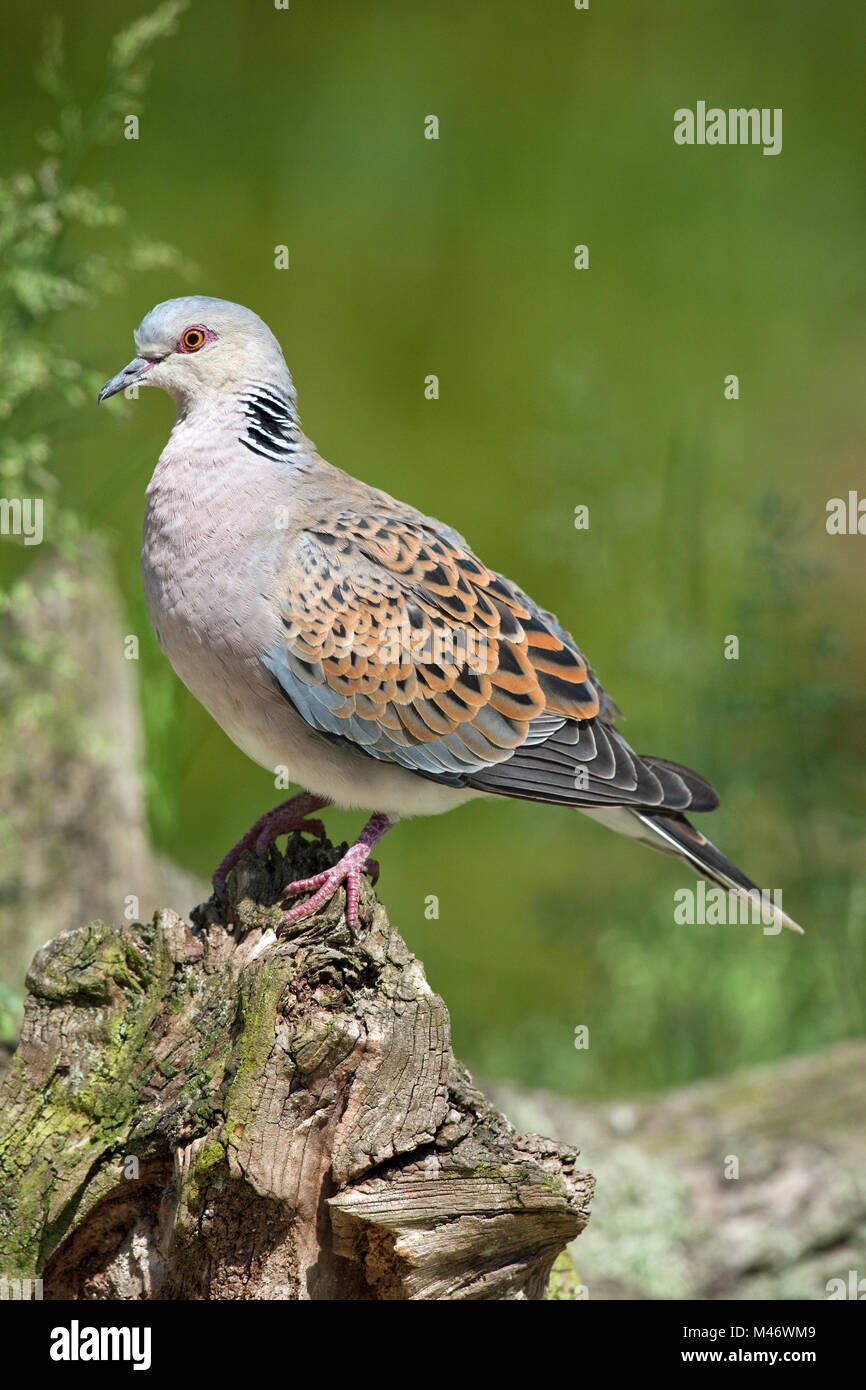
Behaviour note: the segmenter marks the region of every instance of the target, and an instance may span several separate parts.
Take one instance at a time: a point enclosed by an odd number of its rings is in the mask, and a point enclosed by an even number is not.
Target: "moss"
[[[244,1127],[257,1103],[256,1087],[274,1043],[274,1019],[280,994],[286,985],[286,966],[270,956],[261,962],[260,969],[246,971],[241,986],[239,1015],[237,1020],[235,1049],[236,1069],[225,1100],[227,1132],[233,1142],[242,1135]]]
[[[210,1185],[221,1189],[225,1174],[219,1171],[227,1168],[227,1140],[223,1134],[206,1141],[201,1147],[196,1157],[192,1170],[187,1177],[184,1186],[184,1198],[187,1206],[192,1209],[197,1205],[201,1195]]]
[[[4,1257],[35,1273],[69,1228],[78,1208],[83,1187],[107,1152],[122,1148],[136,1114],[140,1084],[137,1068],[174,967],[163,938],[155,938],[156,948],[151,956],[129,934],[97,922],[52,941],[39,956],[29,981],[33,994],[52,1005],[70,1001],[92,1013],[97,1024],[92,1040],[93,1065],[79,1078],[57,1065],[45,1086],[5,1136],[0,1158],[0,1186],[14,1191],[15,1220],[9,1243],[4,1243]],[[24,1061],[14,1058],[9,1081],[14,1085],[16,1068],[23,1074]],[[53,1155],[50,1167],[43,1162],[46,1153]]]

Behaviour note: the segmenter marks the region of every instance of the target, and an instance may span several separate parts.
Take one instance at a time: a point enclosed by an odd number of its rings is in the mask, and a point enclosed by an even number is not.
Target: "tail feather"
[[[729,860],[699,831],[683,816],[675,814],[629,812],[646,830],[648,834],[635,836],[652,848],[671,854],[688,863],[697,874],[751,902],[762,890]],[[772,912],[773,920],[793,931],[803,934],[802,927],[767,897],[766,906]]]

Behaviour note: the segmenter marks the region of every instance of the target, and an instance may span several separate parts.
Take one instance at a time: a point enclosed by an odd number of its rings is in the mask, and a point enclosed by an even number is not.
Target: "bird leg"
[[[283,919],[283,925],[287,926],[308,916],[330,900],[342,882],[346,884],[346,914],[348,926],[354,930],[358,924],[358,905],[360,890],[360,873],[368,868],[369,852],[396,822],[385,814],[373,814],[355,842],[335,865],[329,869],[306,879],[293,882],[286,887],[285,894],[295,894],[312,890],[311,897],[291,909]]]
[[[306,831],[323,840],[326,836],[325,827],[319,819],[303,819],[309,814],[330,804],[329,800],[303,791],[262,816],[225,857],[213,875],[213,888],[219,888],[224,884],[228,874],[247,850],[253,848],[262,856],[279,835],[296,830]]]

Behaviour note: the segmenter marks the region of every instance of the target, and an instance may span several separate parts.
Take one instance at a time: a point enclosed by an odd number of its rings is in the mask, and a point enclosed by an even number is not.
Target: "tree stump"
[[[63,934],[40,949],[30,970],[24,1029],[0,1096],[0,1267],[8,1277],[42,1277],[45,1299],[544,1299],[553,1260],[586,1223],[593,1180],[576,1168],[576,1149],[518,1132],[477,1091],[451,1051],[448,1013],[368,884],[363,882],[359,930],[347,929],[343,891],[316,917],[281,932],[284,885],[333,863],[335,850],[293,835],[286,854],[245,855],[220,893],[192,912],[191,925],[165,909],[147,925],[108,926],[98,922]]]

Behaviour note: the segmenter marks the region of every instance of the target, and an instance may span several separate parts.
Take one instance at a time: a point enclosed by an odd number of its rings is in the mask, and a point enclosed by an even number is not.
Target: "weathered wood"
[[[191,925],[165,910],[148,925],[113,927],[97,923],[63,934],[38,951],[29,975],[25,1027],[0,1098],[0,1258],[7,1275],[42,1275],[45,1298],[332,1299],[543,1298],[554,1258],[586,1223],[592,1184],[569,1147],[515,1132],[474,1087],[451,1053],[448,1014],[365,880],[358,933],[346,928],[343,893],[317,917],[277,936],[284,885],[330,864],[335,851],[295,836],[286,855],[247,856],[229,878],[225,893],[194,911]]]

